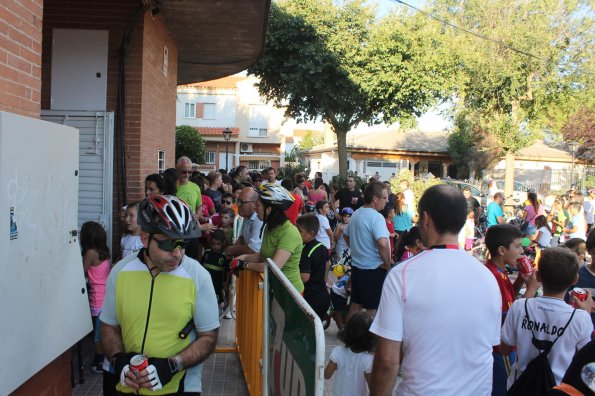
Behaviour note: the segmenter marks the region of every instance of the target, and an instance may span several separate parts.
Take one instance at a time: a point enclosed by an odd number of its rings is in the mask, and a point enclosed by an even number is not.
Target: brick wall
[[[37,373],[26,382],[14,391],[10,396],[28,396],[32,395],[41,396],[52,396],[57,395],[66,396],[71,395],[71,352],[67,351]]]
[[[143,143],[135,153],[139,157],[130,159],[128,169],[131,176],[128,185],[130,189],[130,199],[144,198],[144,180],[147,175],[157,171],[157,150],[165,150],[166,168],[175,166],[175,141],[177,66],[177,50],[165,25],[159,15],[152,17],[151,13],[146,13],[143,26],[143,46],[142,77],[143,87],[142,91],[141,132],[138,140]],[[168,51],[168,66],[167,77],[163,73],[164,46]]]
[[[39,118],[40,108],[41,74],[41,57],[43,0],[13,0],[0,2],[0,93],[0,110],[19,114],[31,117]]]

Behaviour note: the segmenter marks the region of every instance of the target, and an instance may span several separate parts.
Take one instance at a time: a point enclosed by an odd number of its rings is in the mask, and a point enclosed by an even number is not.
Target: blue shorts
[[[507,356],[502,355],[500,352],[493,352],[494,363],[493,364],[493,381],[492,396],[506,396],[507,392],[507,380],[511,370],[512,365],[516,362],[516,352],[512,352]]]

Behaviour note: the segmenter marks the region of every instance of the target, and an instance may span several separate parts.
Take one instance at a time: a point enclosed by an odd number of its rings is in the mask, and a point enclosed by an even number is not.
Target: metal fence
[[[524,184],[530,189],[534,189],[539,192],[548,194],[553,192],[553,194],[566,192],[574,184],[578,191],[585,191],[589,188],[595,187],[595,167],[577,168],[573,171],[565,169],[549,170],[537,170],[515,169],[515,180]],[[505,170],[493,170],[493,179],[504,179]]]

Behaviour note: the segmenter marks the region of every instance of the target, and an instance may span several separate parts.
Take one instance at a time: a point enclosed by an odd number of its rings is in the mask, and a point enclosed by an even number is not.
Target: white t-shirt
[[[538,229],[538,233],[541,232],[539,239],[535,241],[541,246],[544,247],[550,247],[551,239],[552,239],[552,235],[548,228],[544,226]]]
[[[330,228],[330,224],[327,217],[320,214],[316,214],[320,224],[318,232],[316,238],[319,242],[323,243],[327,249],[330,249],[331,243],[327,230],[331,229]]]
[[[502,342],[510,346],[516,345],[517,351],[517,361],[513,366],[507,384],[508,389],[525,369],[528,363],[538,355],[538,350],[532,345],[532,334],[525,317],[525,299],[520,299],[515,301],[509,310],[504,324],[502,328]],[[551,349],[548,358],[557,384],[560,383],[576,351],[590,341],[593,330],[593,324],[589,315],[583,310],[577,309],[575,314],[568,327]],[[537,297],[528,300],[527,308],[530,320],[534,327],[533,331],[537,339],[553,341],[559,335],[559,330],[565,326],[574,309],[562,300],[549,297]]]
[[[586,220],[587,224],[593,224],[595,221],[595,201],[593,200],[587,199],[583,201],[583,206],[586,217]]]
[[[378,311],[370,330],[381,337],[402,342],[404,356],[403,365],[403,380],[398,386],[396,395],[490,395],[492,390],[493,346],[499,345],[502,300],[496,279],[486,267],[466,252],[454,249],[429,249],[403,262],[391,269],[386,278]]]
[[[372,372],[373,355],[367,352],[355,353],[345,346],[337,346],[333,348],[329,359],[337,364],[337,369],[335,373],[335,379],[333,387],[333,395],[338,396],[368,396],[370,393],[364,374]]]
[[[578,213],[571,219],[571,222],[572,227],[569,225],[566,226],[570,228],[575,226],[577,227],[575,232],[569,234],[569,238],[580,238],[586,241],[586,230],[585,217],[582,210]]]
[[[141,250],[143,246],[140,236],[130,235],[132,234],[127,234],[122,237],[120,242],[122,251],[122,258],[124,258],[131,254],[135,253]]]
[[[408,188],[407,187],[404,191],[403,189],[404,199],[405,203],[410,211],[412,212],[414,211],[415,203],[415,198],[414,194],[412,190]]]

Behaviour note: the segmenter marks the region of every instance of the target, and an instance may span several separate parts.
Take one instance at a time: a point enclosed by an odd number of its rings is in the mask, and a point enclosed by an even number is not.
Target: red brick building
[[[162,167],[172,167],[175,163],[175,132],[176,86],[230,75],[245,69],[257,59],[263,48],[270,0],[212,2],[207,0],[8,0],[0,3],[0,110],[34,118],[47,117],[65,114],[64,124],[68,115],[101,113],[113,115],[113,143],[109,172],[113,168],[113,191],[113,200],[109,203],[115,215],[123,204],[143,197],[144,177]],[[70,352],[66,351],[15,391],[16,395],[70,395]]]

